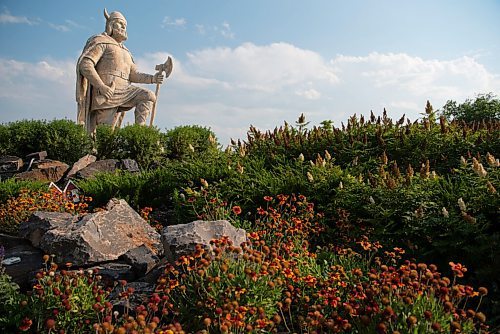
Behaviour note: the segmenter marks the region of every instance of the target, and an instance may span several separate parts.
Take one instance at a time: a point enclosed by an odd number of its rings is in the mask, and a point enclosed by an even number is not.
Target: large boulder
[[[101,160],[91,163],[77,172],[76,177],[84,179],[88,179],[94,177],[96,174],[106,172],[113,172],[119,169],[121,164],[119,160],[115,159],[104,159],[106,160]]]
[[[106,172],[114,172],[118,170],[122,170],[130,172],[138,172],[140,171],[136,161],[132,159],[125,159],[121,160],[113,159],[106,159],[93,162],[89,164],[84,168],[83,168],[76,173],[76,178],[88,179],[94,177],[96,174]]]
[[[32,243],[47,253],[56,255],[56,262],[69,262],[79,266],[84,266],[96,263],[116,260],[121,256],[131,250],[144,245],[155,255],[161,255],[162,247],[159,234],[136,212],[124,200],[112,199],[107,205],[106,210],[86,215],[80,219],[65,213],[35,212],[29,221],[21,224],[20,229],[21,236],[28,238]]]
[[[15,176],[16,179],[24,180],[41,181],[56,182],[60,180],[68,169],[69,167],[68,165],[62,162],[54,160],[48,159],[32,163],[32,170],[20,173]]]
[[[212,246],[209,242],[214,239],[219,239],[226,235],[235,246],[238,246],[242,243],[247,241],[245,230],[232,226],[227,220],[219,220],[217,221],[196,221],[186,224],[168,226],[162,230],[161,238],[165,255],[169,261],[173,262],[183,255],[188,255],[194,252],[196,245],[201,245],[205,250],[212,251]]]

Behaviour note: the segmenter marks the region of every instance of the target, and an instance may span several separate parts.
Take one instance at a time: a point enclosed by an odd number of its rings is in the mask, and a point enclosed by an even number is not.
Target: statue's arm
[[[95,68],[95,63],[89,58],[84,57],[81,61],[79,67],[79,69],[81,73],[84,77],[88,79],[92,86],[93,86],[99,90],[103,89],[106,86],[99,76]]]
[[[79,69],[82,75],[87,78],[92,86],[97,89],[99,95],[105,95],[108,99],[113,95],[113,90],[103,82],[96,70],[96,65],[100,60],[103,56],[106,50],[107,44],[101,43],[92,47],[85,51],[80,62]]]
[[[148,84],[155,83],[155,79],[154,76],[149,74],[138,72],[135,64],[132,64],[129,77],[130,82]]]

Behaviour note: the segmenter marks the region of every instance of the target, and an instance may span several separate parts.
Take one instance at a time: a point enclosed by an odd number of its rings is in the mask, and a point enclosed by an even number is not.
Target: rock
[[[76,173],[76,177],[79,178],[86,179],[94,177],[96,174],[106,172],[113,172],[120,168],[120,161],[116,159],[104,159],[106,160],[101,160],[91,163],[87,166]]]
[[[29,289],[37,271],[43,267],[43,257],[44,253],[40,250],[31,245],[28,241],[21,238],[2,234],[0,234],[0,243],[5,249],[5,258],[14,257],[18,257],[22,260],[18,263],[14,264],[5,267],[5,272],[12,277],[13,282],[17,283],[23,291],[24,290]]]
[[[40,247],[41,242],[46,233],[50,230],[57,229],[70,228],[70,225],[76,222],[79,218],[69,213],[51,212],[46,212],[38,211],[33,213],[29,220],[20,224],[18,234],[23,238],[29,240],[34,247]]]
[[[136,281],[141,282],[146,282],[152,284],[156,284],[159,278],[165,273],[165,270],[167,267],[172,265],[168,262],[167,258],[163,257],[159,261],[154,268],[153,268],[143,276]]]
[[[116,260],[122,255],[133,249],[143,245],[151,250],[153,254],[160,255],[162,251],[159,234],[146,222],[123,200],[111,199],[105,211],[89,214],[78,220],[74,217],[65,213],[36,213],[26,222],[21,224],[20,231],[47,254],[56,254],[56,263],[70,262],[78,266],[84,266],[96,263]],[[34,227],[30,227],[33,223]]]
[[[155,285],[150,283],[142,282],[131,282],[123,286],[119,284],[112,291],[108,297],[109,300],[113,306],[113,309],[117,311],[122,314],[126,313],[130,314],[134,314],[136,307],[142,304],[146,306],[151,296],[155,291]],[[129,288],[133,289],[133,294],[128,294],[129,298],[125,299],[120,296],[121,293],[125,293]]]
[[[135,273],[138,277],[142,277],[147,273],[153,268],[154,268],[159,261],[159,257],[154,254],[148,247],[143,245],[136,248],[132,249],[128,251],[120,257],[126,263],[132,266]]]
[[[108,172],[114,172],[117,170],[122,170],[130,172],[141,172],[136,161],[132,159],[125,159],[121,160],[113,159],[106,159],[97,161],[91,163],[87,166],[76,172],[76,177],[86,179],[94,177],[97,173]]]
[[[247,241],[246,236],[246,230],[233,227],[227,220],[220,220],[216,221],[196,221],[186,224],[168,226],[163,229],[161,237],[165,255],[169,261],[174,262],[181,256],[193,253],[197,244],[201,245],[207,250],[212,250],[210,243],[211,240],[220,238],[226,235],[232,241],[235,246],[239,246],[242,243]]]
[[[90,164],[96,162],[96,156],[88,154],[83,157],[73,164],[72,168],[67,172],[66,177],[69,178],[74,177],[76,174],[78,172],[84,168],[85,168]]]
[[[20,173],[15,176],[16,179],[25,180],[33,180],[53,182],[58,182],[63,176],[69,167],[68,165],[62,162],[53,160],[47,160],[32,163],[32,170]]]
[[[122,280],[131,281],[135,280],[136,276],[131,265],[125,263],[119,262],[109,262],[111,263],[98,264],[100,265],[90,267],[86,270],[98,270],[98,275],[102,275],[102,281],[105,286],[113,286],[116,281]]]
[[[10,173],[19,171],[19,170],[23,165],[23,160],[20,158],[16,156],[4,156],[0,157],[0,173]]]
[[[140,171],[139,167],[136,161],[132,159],[124,159],[122,160],[121,161],[121,169],[126,171],[135,173]]]
[[[29,161],[31,161],[31,159],[35,159],[33,160],[38,161],[45,160],[47,157],[47,152],[45,151],[39,151],[41,152],[37,152],[31,153],[26,156],[26,160]]]

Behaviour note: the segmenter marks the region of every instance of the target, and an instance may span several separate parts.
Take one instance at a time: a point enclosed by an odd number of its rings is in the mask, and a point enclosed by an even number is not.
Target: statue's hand
[[[153,83],[160,84],[162,84],[164,79],[164,77],[163,72],[158,72],[160,73],[156,73],[153,77]]]
[[[100,87],[99,88],[99,95],[102,95],[106,97],[106,99],[110,99],[114,93],[114,89],[113,88],[108,86],[104,84]]]

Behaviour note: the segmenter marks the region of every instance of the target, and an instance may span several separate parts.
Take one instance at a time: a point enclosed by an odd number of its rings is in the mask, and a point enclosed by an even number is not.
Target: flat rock
[[[35,245],[48,254],[55,254],[57,263],[70,262],[78,266],[86,266],[97,263],[117,260],[121,256],[132,249],[142,246],[146,247],[155,255],[161,255],[162,247],[159,234],[136,212],[123,200],[111,199],[104,211],[88,214],[80,219],[65,213],[36,212],[27,222],[21,223],[20,230],[21,235],[26,237]]]
[[[15,176],[16,179],[37,181],[58,182],[63,176],[70,166],[60,161],[46,159],[32,164],[32,170],[20,173]]]
[[[202,245],[204,249],[212,251],[212,246],[209,242],[214,239],[219,239],[226,235],[235,246],[238,246],[242,243],[247,241],[245,230],[233,227],[227,220],[219,220],[217,221],[196,221],[186,224],[168,226],[163,229],[161,237],[165,255],[169,261],[173,262],[183,255],[188,255],[194,252],[197,244]]]
[[[29,289],[32,281],[34,280],[36,272],[43,267],[43,252],[30,244],[30,242],[21,238],[2,234],[0,234],[0,243],[5,249],[4,258],[18,257],[22,260],[18,263],[10,265],[4,267],[7,274],[12,277],[13,282],[17,283],[21,288],[23,290]]]
[[[116,281],[122,280],[131,281],[135,280],[136,276],[131,265],[121,262],[111,262],[109,263],[105,263],[90,267],[86,270],[98,270],[98,275],[102,276],[103,283],[107,286],[113,286]]]

